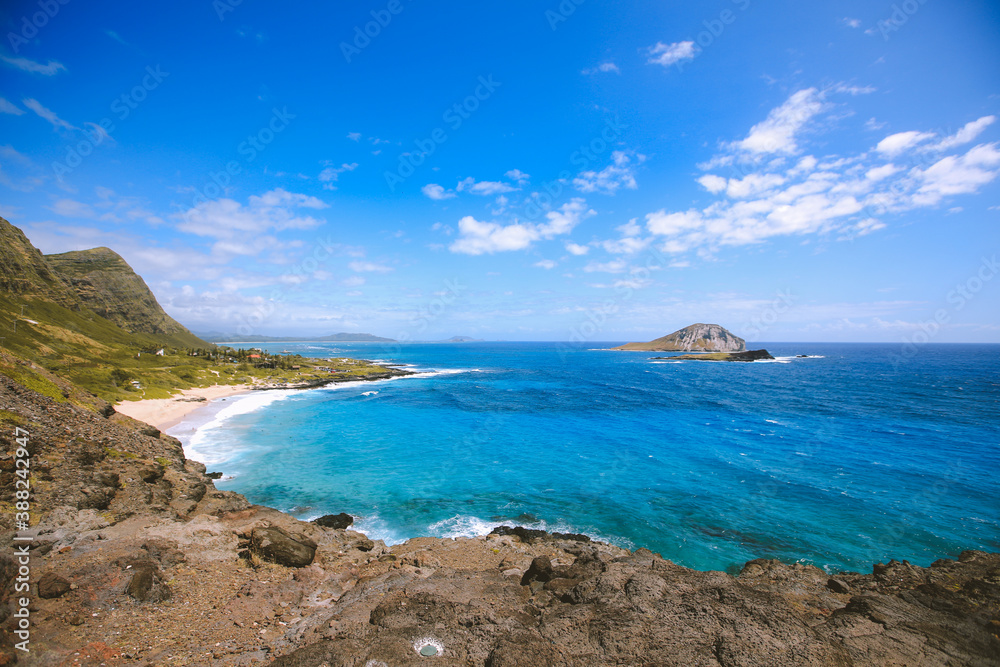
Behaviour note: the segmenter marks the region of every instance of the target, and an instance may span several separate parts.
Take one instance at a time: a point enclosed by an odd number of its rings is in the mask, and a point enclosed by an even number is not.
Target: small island
[[[757,350],[726,353],[709,353],[691,354],[666,357],[653,357],[654,360],[688,361],[686,360],[709,361],[738,362],[751,362],[761,360],[772,360],[775,358],[765,349]]]
[[[716,324],[696,323],[662,337],[646,343],[638,342],[633,342],[611,349],[621,351],[650,351],[657,352],[674,351],[697,352],[744,352],[746,348],[745,340],[736,336],[721,326]]]

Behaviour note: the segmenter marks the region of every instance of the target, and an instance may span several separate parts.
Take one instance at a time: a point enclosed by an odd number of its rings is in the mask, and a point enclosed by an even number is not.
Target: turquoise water
[[[779,361],[750,363],[654,362],[652,353],[624,353],[547,343],[470,343],[466,344],[302,344],[277,347],[311,355],[384,359],[409,365],[422,376],[297,392],[263,392],[213,405],[209,415],[171,430],[184,441],[188,455],[227,475],[216,485],[304,518],[345,511],[360,517],[357,527],[373,538],[396,542],[420,535],[453,536],[481,534],[504,522],[585,534],[629,548],[647,547],[676,562],[700,569],[727,569],[759,556],[811,563],[832,570],[870,570],[872,564],[893,557],[925,565],[968,548],[1000,550],[1000,345],[926,345],[901,362],[899,345],[765,344]]]

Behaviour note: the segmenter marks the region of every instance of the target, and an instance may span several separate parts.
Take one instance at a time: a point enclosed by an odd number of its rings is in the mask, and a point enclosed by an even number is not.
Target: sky
[[[366,332],[401,340],[436,340],[458,335],[495,340],[620,341],[653,339],[695,322],[719,323],[749,341],[1000,342],[1000,4],[927,0],[810,3],[751,0],[597,2],[573,0],[516,3],[401,0],[331,3],[212,0],[138,3],[37,0],[4,2],[0,14],[0,212],[46,254],[108,245],[142,275],[168,313],[197,333],[287,335]]]

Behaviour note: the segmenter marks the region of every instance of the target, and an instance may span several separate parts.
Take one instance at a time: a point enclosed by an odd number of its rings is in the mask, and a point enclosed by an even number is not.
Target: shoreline
[[[172,397],[163,399],[144,399],[136,401],[123,401],[114,405],[115,411],[164,431],[180,423],[193,412],[205,406],[216,399],[246,394],[256,389],[255,385],[242,384],[240,385],[217,385],[182,390]]]

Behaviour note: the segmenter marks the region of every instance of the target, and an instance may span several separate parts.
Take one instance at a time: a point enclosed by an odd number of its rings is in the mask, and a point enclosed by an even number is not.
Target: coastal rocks
[[[57,574],[49,572],[41,576],[38,581],[37,588],[39,597],[46,599],[51,599],[58,598],[71,590],[71,585],[68,580]]]
[[[316,553],[317,545],[312,539],[299,535],[293,535],[283,529],[272,527],[254,529],[250,539],[250,550],[264,559],[288,567],[301,568],[311,564]]]
[[[494,528],[490,534],[504,536],[508,535],[517,537],[524,543],[531,544],[539,540],[561,540],[577,542],[590,542],[591,538],[587,535],[555,532],[551,533],[542,530],[532,529],[528,529],[520,526],[512,527],[504,525]]]
[[[313,520],[316,525],[323,527],[341,530],[346,529],[354,524],[354,518],[350,514],[344,513],[333,515],[326,515]]]

